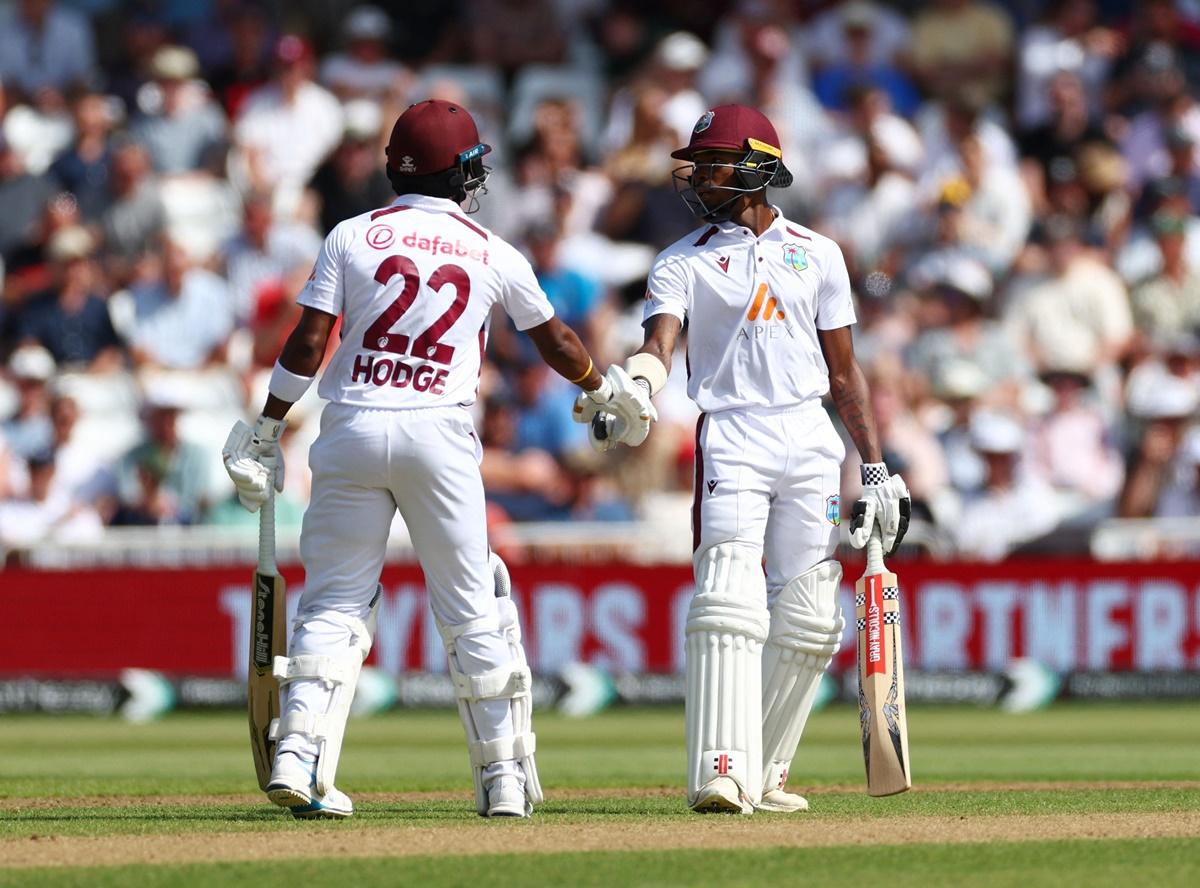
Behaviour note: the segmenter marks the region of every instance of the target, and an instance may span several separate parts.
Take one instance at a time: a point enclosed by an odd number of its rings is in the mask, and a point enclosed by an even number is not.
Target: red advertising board
[[[1058,670],[1176,670],[1200,668],[1200,562],[1096,563],[1085,561],[1020,560],[997,564],[895,563],[900,581],[906,663],[915,670],[997,670],[1017,656],[1030,656]],[[130,666],[188,675],[233,676],[245,674],[250,568],[170,570],[11,571],[0,573],[0,676],[106,677]],[[597,663],[622,672],[673,672],[683,668],[683,627],[693,583],[687,566],[589,565],[520,566],[513,569],[514,591],[522,614],[529,658],[536,671],[548,672],[576,659]],[[372,661],[388,671],[444,669],[440,640],[429,616],[420,570],[414,566],[388,566]],[[854,638],[852,618],[835,666],[852,669]],[[853,616],[852,581],[862,568],[852,565],[842,591],[842,612]],[[302,587],[303,571],[284,568],[293,609]]]

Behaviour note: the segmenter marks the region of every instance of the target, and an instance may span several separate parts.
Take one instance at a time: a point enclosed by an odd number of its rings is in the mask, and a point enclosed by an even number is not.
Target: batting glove
[[[287,421],[260,416],[253,428],[239,420],[232,429],[222,450],[222,458],[227,472],[236,487],[239,500],[244,508],[255,513],[266,500],[271,484],[279,493],[283,490],[285,468],[279,440]]]
[[[849,538],[852,545],[857,548],[863,548],[869,539],[874,526],[878,521],[885,556],[889,557],[895,553],[907,530],[911,513],[911,497],[903,480],[899,474],[889,476],[885,463],[863,464],[861,470],[863,485],[862,496],[853,507]]]

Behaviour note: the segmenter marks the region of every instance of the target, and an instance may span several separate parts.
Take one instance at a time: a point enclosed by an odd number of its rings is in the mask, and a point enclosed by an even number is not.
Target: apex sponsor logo
[[[785,320],[785,314],[774,296],[769,294],[768,285],[764,282],[759,285],[755,297],[747,313],[746,319],[751,322],[761,321]]]

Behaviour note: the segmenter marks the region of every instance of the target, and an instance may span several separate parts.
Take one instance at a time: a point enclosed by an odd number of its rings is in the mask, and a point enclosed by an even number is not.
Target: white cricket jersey
[[[343,317],[341,341],[320,382],[319,395],[333,402],[376,408],[419,408],[475,402],[492,304],[499,302],[520,331],[548,321],[554,312],[528,261],[511,245],[464,216],[455,201],[419,195],[403,195],[390,206],[343,221],[328,234],[312,275],[296,301],[301,305]]]
[[[849,277],[841,250],[832,240],[783,217],[777,207],[775,222],[759,237],[732,221],[700,228],[659,253],[648,279],[644,319],[666,312],[688,322],[688,394],[705,414],[735,408],[784,408],[824,396],[829,391],[828,372],[816,332],[855,324]]]

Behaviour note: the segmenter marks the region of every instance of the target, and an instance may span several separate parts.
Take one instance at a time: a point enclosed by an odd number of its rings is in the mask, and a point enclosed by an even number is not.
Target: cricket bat
[[[857,626],[859,694],[861,733],[868,792],[872,796],[885,796],[903,792],[911,788],[911,777],[906,719],[898,582],[895,574],[887,571],[883,561],[881,533],[876,524],[867,543],[867,563],[865,573],[857,582],[855,599]]]
[[[273,674],[274,657],[284,655],[286,644],[286,610],[285,581],[278,573],[275,554],[274,487],[269,483],[267,499],[260,508],[258,564],[253,578],[247,698],[251,744],[257,778],[261,789],[266,790],[273,765],[276,741],[270,738],[271,722],[279,717],[281,706],[279,685]]]

